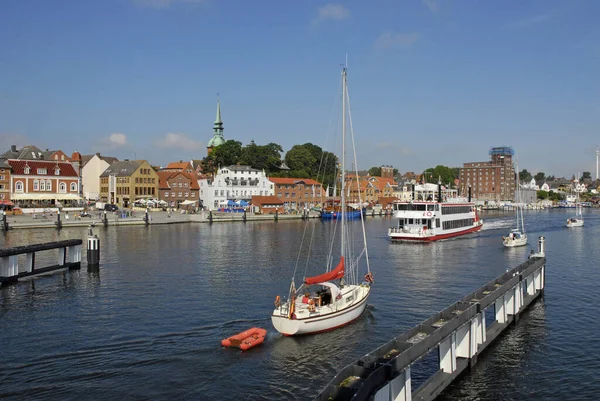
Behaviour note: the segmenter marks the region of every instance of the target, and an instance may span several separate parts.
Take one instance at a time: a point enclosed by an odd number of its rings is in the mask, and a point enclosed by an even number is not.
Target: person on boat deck
[[[310,299],[310,293],[306,292],[308,293],[305,293],[302,299],[302,303],[304,304],[308,304]]]

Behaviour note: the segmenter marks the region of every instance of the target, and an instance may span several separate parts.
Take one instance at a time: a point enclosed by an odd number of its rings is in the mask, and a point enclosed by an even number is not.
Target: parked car
[[[104,209],[105,211],[112,212],[118,211],[119,209],[116,205],[112,204],[105,204]]]

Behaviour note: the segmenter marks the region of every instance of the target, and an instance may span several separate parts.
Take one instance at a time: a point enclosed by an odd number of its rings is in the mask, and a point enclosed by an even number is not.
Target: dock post
[[[213,222],[212,209],[209,213],[209,215],[208,219],[211,225]]]
[[[148,208],[146,208],[144,219],[146,227],[147,226],[149,225],[149,219]]]
[[[246,214],[246,210],[244,210],[243,217],[243,222],[246,222],[247,218]]]
[[[57,228],[59,231],[62,227],[62,224],[60,216],[60,210],[58,210],[57,213]]]
[[[8,221],[7,218],[7,214],[5,210],[3,212],[3,225],[2,223],[3,229],[4,231],[8,231],[9,227]]]
[[[276,209],[275,218],[274,216],[274,221],[278,221],[278,209]]]
[[[104,216],[103,223],[106,228],[108,226],[107,211],[105,210],[104,209],[104,213],[103,218]]]
[[[87,248],[87,257],[88,267],[94,267],[99,266],[100,254],[100,241],[96,234],[95,236],[90,225],[88,229]]]

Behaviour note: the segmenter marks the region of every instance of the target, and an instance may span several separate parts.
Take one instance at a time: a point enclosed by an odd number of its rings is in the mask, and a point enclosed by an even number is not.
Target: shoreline
[[[210,224],[209,213],[187,214],[174,213],[169,216],[167,212],[153,212],[149,214],[150,220],[147,225],[181,224],[192,223],[206,223]],[[34,219],[29,215],[6,216],[10,230],[17,229],[57,229],[57,223],[58,221],[56,213],[46,218],[38,218]],[[86,217],[78,219],[65,219],[65,215],[61,213],[61,228],[80,227],[103,227],[104,223],[101,218],[95,217]],[[107,216],[108,222],[107,227],[130,226],[145,226],[144,214],[134,217],[121,218],[111,214]],[[304,217],[300,214],[261,215],[253,214],[246,214],[246,221],[266,221],[289,220],[300,220]],[[212,223],[227,222],[244,222],[244,214],[238,213],[212,212]],[[317,213],[312,213],[307,217],[312,219],[321,217]]]

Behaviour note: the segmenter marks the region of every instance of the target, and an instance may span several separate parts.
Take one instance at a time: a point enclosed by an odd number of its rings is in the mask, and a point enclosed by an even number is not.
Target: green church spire
[[[217,102],[217,110],[216,117],[213,128],[213,136],[206,147],[211,148],[219,146],[225,142],[223,134],[224,129],[223,124],[221,117],[220,100],[218,97]]]

